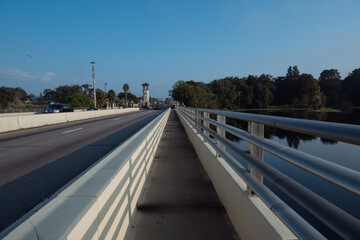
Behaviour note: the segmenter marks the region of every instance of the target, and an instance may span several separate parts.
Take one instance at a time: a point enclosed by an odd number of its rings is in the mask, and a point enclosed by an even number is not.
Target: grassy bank
[[[341,112],[341,110],[332,108],[320,108],[322,109],[315,110],[311,110],[309,111],[320,112]]]

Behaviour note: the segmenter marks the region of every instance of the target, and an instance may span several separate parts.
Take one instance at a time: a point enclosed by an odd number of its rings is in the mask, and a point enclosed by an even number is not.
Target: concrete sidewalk
[[[175,111],[172,110],[158,149],[154,161],[152,171],[138,204],[137,211],[128,239],[168,239],[239,239],[217,195],[211,182],[201,164],[181,124]]]

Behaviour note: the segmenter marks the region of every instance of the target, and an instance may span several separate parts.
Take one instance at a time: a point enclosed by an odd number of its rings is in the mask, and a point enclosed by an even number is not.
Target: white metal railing
[[[263,154],[264,150],[306,171],[348,191],[356,196],[360,196],[360,173],[353,170],[283,145],[264,138],[264,125],[300,133],[304,133],[350,143],[360,145],[360,126],[280,117],[206,109],[186,108],[178,107],[177,109],[182,115],[204,138],[208,142],[216,149],[218,155],[225,159],[228,163],[248,185],[248,193],[258,195],[281,220],[301,239],[320,239],[319,233],[266,187],[262,182],[264,177],[288,196],[294,200],[314,216],[345,239],[360,239],[360,221],[354,217],[263,161]],[[236,119],[248,122],[248,132],[233,126],[226,124],[226,118]],[[226,132],[248,142],[248,149],[243,149],[238,145],[226,138]],[[239,159],[245,161],[247,165],[246,169],[240,164]],[[216,115],[216,120],[210,118],[210,114]],[[210,124],[216,127],[216,131],[210,128]]]

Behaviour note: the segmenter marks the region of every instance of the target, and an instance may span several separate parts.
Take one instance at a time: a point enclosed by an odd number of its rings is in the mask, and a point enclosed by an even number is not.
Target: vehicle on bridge
[[[87,112],[88,111],[98,110],[98,108],[94,106],[89,106],[91,107],[87,108]]]
[[[74,112],[74,110],[71,106],[70,108],[67,104],[63,104],[57,103],[55,104],[51,104],[46,107],[43,112],[44,113],[49,113],[66,112]]]
[[[153,109],[158,110],[162,110],[162,107],[159,105],[155,105],[154,104]]]

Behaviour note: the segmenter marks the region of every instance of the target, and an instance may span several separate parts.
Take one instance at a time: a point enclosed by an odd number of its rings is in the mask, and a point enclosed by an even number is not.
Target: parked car
[[[87,108],[87,112],[88,111],[98,110],[98,108],[94,106],[89,106],[91,107]]]
[[[74,110],[71,106],[70,108],[67,104],[61,104],[55,103],[57,104],[51,104],[46,107],[43,112],[44,113],[49,113],[66,112],[74,112]]]

